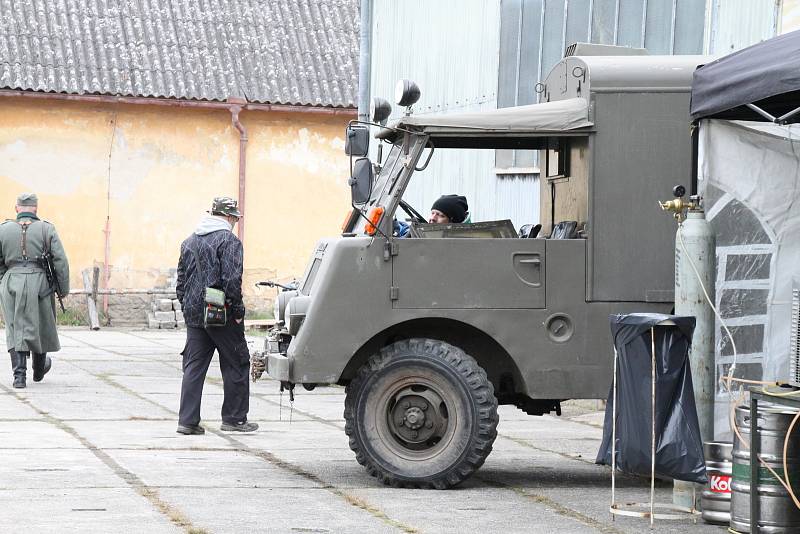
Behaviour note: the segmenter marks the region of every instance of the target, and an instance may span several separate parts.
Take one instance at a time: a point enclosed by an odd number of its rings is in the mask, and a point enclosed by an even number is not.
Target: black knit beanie
[[[460,223],[465,220],[468,210],[468,205],[466,197],[458,195],[453,194],[449,195],[444,195],[434,202],[430,210],[438,210],[444,214],[454,223]]]

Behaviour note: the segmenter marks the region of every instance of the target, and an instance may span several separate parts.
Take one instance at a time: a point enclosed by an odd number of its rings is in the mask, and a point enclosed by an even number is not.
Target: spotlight
[[[392,106],[386,99],[379,97],[374,97],[371,102],[370,107],[370,115],[372,122],[385,125],[388,118],[391,114],[392,110]]]
[[[421,95],[420,90],[416,83],[410,80],[402,79],[397,82],[395,90],[395,102],[402,107],[407,107],[412,105],[418,101]]]

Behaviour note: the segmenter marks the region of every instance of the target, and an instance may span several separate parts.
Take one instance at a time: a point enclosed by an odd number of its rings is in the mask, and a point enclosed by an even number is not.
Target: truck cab
[[[498,404],[513,404],[533,416],[559,411],[565,399],[606,397],[611,382],[613,352],[608,323],[609,314],[636,312],[668,312],[674,304],[673,222],[661,214],[657,199],[670,196],[672,186],[690,175],[689,91],[693,71],[704,59],[696,56],[576,56],[564,58],[541,85],[538,104],[473,113],[406,116],[386,126],[371,127],[386,157],[353,159],[353,206],[341,236],[320,240],[297,289],[280,293],[276,307],[278,323],[257,358],[266,362],[266,372],[285,386],[329,384],[346,385],[345,420],[351,448],[370,474],[391,485],[444,488],[459,484],[483,464],[496,436]],[[541,222],[541,228],[518,230],[508,220],[439,225],[427,224],[418,209],[402,199],[409,182],[440,152],[453,149],[485,150],[519,149],[540,151]],[[400,238],[392,234],[396,218],[411,223],[411,236]]]

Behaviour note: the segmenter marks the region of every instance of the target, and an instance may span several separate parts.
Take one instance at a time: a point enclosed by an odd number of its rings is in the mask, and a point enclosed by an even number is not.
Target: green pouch
[[[225,307],[225,293],[217,288],[207,287],[205,291],[205,302],[214,306],[221,307]]]
[[[205,301],[206,303],[204,315],[204,325],[207,327],[224,326],[227,322],[227,310],[225,304],[225,295],[223,291],[208,286],[205,291]]]

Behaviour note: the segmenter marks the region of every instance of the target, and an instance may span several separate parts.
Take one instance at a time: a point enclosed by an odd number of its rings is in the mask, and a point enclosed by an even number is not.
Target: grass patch
[[[262,320],[273,319],[274,315],[271,310],[267,311],[263,310],[250,310],[246,310],[245,319],[248,320]]]
[[[68,308],[63,312],[59,307],[57,310],[56,321],[57,325],[64,326],[88,326],[88,318],[84,313]]]
[[[88,314],[83,310],[68,308],[64,311],[57,307],[56,318],[56,324],[59,326],[88,326],[89,323]],[[104,314],[100,311],[98,312],[99,325],[107,327],[108,323]]]

